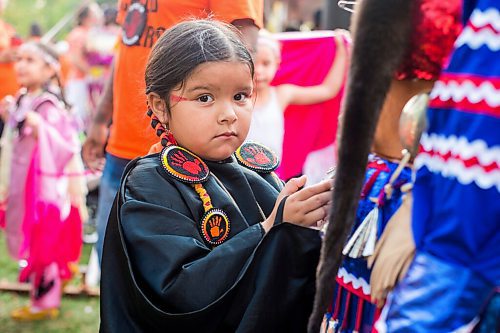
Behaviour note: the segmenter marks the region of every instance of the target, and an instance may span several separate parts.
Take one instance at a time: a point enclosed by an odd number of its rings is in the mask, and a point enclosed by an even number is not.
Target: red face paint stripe
[[[188,99],[184,97],[172,94],[170,96],[170,100],[171,102],[175,102],[175,103],[183,101],[187,101]]]

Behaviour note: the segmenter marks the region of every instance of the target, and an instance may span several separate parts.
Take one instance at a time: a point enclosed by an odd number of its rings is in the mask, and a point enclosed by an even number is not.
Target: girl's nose
[[[222,123],[227,122],[232,123],[238,119],[235,109],[235,105],[232,103],[223,103],[220,107],[219,118],[219,122]]]

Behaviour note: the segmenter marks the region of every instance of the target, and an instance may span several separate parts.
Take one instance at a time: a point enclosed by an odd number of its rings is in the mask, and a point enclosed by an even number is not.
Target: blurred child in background
[[[69,46],[68,54],[69,68],[65,85],[65,91],[68,101],[73,107],[81,123],[80,125],[82,130],[89,116],[89,95],[87,79],[91,69],[91,64],[88,57],[87,44],[89,38],[89,34],[92,28],[102,23],[102,12],[99,6],[95,3],[91,3],[80,10],[77,17],[77,26],[71,30],[66,39]]]
[[[343,84],[348,61],[347,48],[348,33],[337,29],[335,37],[336,55],[330,70],[322,83],[315,86],[304,87],[291,84],[283,84],[276,86],[270,86],[279,67],[281,59],[280,43],[268,33],[261,30],[258,41],[258,50],[255,63],[256,101],[249,133],[247,139],[258,142],[270,148],[281,158],[284,133],[284,112],[288,105],[304,105],[320,103],[330,99],[338,94]]]
[[[103,9],[104,19],[104,24],[93,27],[89,30],[86,45],[86,60],[89,65],[89,70],[86,77],[87,81],[89,100],[89,114],[85,121],[85,129],[87,122],[95,116],[95,112],[99,98],[103,91],[104,84],[108,79],[111,72],[111,66],[116,49],[121,29],[116,21],[117,11],[115,7],[108,7]]]
[[[85,206],[83,201],[85,184],[81,182],[83,166],[80,157],[80,149],[75,125],[61,92],[61,87],[54,84],[59,81],[58,74],[60,67],[57,54],[47,45],[37,42],[29,42],[19,48],[15,66],[17,81],[22,87],[15,98],[5,99],[0,110],[6,126],[2,139],[2,175],[9,173],[9,177],[2,177],[0,183],[3,190],[0,194],[0,218],[5,220],[8,251],[15,259],[27,261],[20,273],[20,281],[30,281],[32,287],[30,305],[13,311],[12,316],[14,320],[37,320],[58,317],[61,298],[61,280],[71,278],[70,264],[78,260],[81,248],[81,217],[80,210]],[[8,185],[9,180],[15,180],[15,184]]]

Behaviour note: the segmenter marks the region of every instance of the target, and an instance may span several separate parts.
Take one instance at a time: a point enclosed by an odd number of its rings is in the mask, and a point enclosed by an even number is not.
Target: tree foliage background
[[[73,13],[76,14],[81,7],[91,1],[84,0],[10,0],[3,16],[3,19],[15,28],[18,34],[23,38],[28,36],[30,25],[36,21],[42,28],[42,34],[46,33],[53,26],[66,15]],[[64,37],[75,24],[75,20],[71,20],[56,36],[56,40],[64,39]],[[94,2],[101,4],[116,5],[117,0],[102,0]]]

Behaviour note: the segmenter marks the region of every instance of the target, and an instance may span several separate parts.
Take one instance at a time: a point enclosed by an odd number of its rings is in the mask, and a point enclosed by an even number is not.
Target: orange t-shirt
[[[252,18],[257,26],[262,27],[263,9],[262,0],[203,0],[199,1],[189,0],[143,0],[139,1],[123,0],[118,2],[118,21],[122,26],[125,39],[131,46],[124,43],[124,38],[120,41],[115,59],[113,97],[113,114],[112,125],[107,150],[111,154],[121,158],[130,159],[147,154],[150,147],[159,140],[150,125],[150,120],[146,115],[146,101],[144,76],[147,59],[153,45],[165,30],[183,20],[195,17],[204,18],[211,14],[215,18],[229,23],[239,19]],[[137,1],[145,8],[145,26],[141,33],[140,27],[142,22],[140,13],[142,9],[137,10]],[[134,15],[130,15],[128,22],[124,22],[129,8],[135,10]]]
[[[8,62],[6,63],[0,63],[0,100],[9,95],[15,95],[19,88],[16,77],[14,69],[14,62]],[[8,49],[15,46],[12,42],[15,32],[11,26],[4,22],[0,20],[0,52]]]

